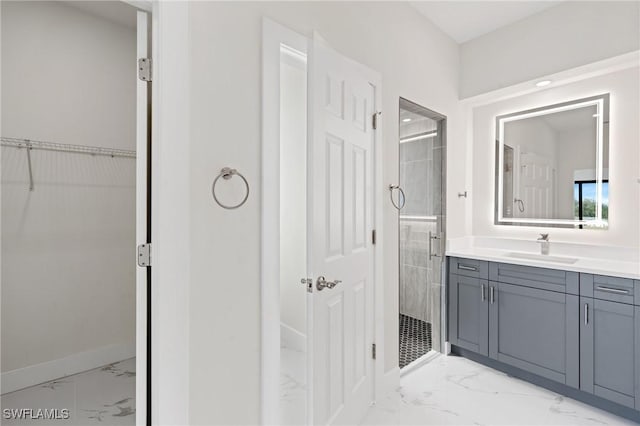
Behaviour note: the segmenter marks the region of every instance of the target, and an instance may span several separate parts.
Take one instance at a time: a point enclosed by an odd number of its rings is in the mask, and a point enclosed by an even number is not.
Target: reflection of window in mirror
[[[591,180],[587,181],[575,181],[574,186],[574,219],[581,220],[595,220],[596,216],[597,202],[597,185],[595,180]],[[608,220],[608,198],[609,187],[608,180],[603,180],[602,185],[602,220]]]

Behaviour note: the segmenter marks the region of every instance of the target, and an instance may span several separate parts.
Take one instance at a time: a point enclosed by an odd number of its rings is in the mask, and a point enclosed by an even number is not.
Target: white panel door
[[[373,268],[373,248],[370,237],[373,225],[373,173],[374,135],[371,118],[374,110],[374,87],[370,84],[372,71],[334,51],[315,36],[310,61],[310,123],[311,127],[309,168],[310,184],[309,210],[310,214],[310,266],[314,279],[311,307],[312,341],[310,351],[312,369],[311,394],[312,420],[314,424],[354,424],[362,419],[373,398],[374,372],[371,350],[374,335],[373,298],[374,291]],[[324,276],[328,281],[341,280],[334,288],[317,289],[318,276]]]
[[[545,219],[554,217],[554,190],[553,186],[554,178],[554,168],[552,163],[548,158],[532,153],[522,153],[520,161],[520,196],[524,205],[524,212],[520,212],[518,208],[514,208],[517,217]]]

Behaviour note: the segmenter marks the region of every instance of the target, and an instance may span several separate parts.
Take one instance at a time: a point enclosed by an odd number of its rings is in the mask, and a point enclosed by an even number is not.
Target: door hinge
[[[377,240],[376,231],[375,229],[373,230],[372,231],[372,244],[375,245]]]
[[[151,266],[151,242],[146,244],[142,244],[138,245],[137,250],[137,260],[138,266],[143,267],[147,267]]]
[[[372,359],[376,360],[376,345],[374,342],[372,345]]]
[[[378,116],[382,114],[382,112],[375,112],[372,116],[372,127],[375,131],[377,129],[378,125]]]
[[[152,62],[150,58],[138,58],[138,75],[140,80],[147,82],[152,82]]]

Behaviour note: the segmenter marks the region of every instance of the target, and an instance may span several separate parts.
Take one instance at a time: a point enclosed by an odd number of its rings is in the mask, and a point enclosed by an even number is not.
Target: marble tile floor
[[[306,422],[306,360],[305,352],[284,346],[281,349],[280,393],[280,425],[304,425]]]
[[[107,425],[135,425],[135,391],[136,369],[135,358],[126,360],[39,385],[0,396],[0,404],[4,413],[4,409],[68,409],[70,414],[68,419],[49,420],[37,419],[30,420],[24,419],[19,420],[2,418],[1,422],[2,426],[25,425],[90,425],[94,424]]]
[[[578,425],[582,426],[599,425],[638,425],[633,422],[512,377],[461,357],[442,355],[401,378],[400,388],[378,401],[369,411],[361,424],[366,425]]]

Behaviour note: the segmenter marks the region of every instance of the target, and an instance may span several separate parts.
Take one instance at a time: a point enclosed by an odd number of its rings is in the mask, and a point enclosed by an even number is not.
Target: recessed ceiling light
[[[413,120],[410,118],[405,118],[401,121],[405,122],[409,122]]]
[[[548,85],[551,84],[551,80],[544,80],[536,83],[536,86],[539,87],[543,87]]]

